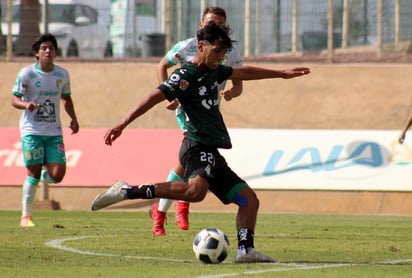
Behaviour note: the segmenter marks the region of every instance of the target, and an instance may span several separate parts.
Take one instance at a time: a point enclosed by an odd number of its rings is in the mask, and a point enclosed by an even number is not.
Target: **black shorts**
[[[217,148],[197,143],[186,138],[185,138],[182,143],[179,154],[179,159],[185,170],[184,179],[187,180],[198,175],[206,179],[209,183],[209,190],[213,193],[225,204],[231,203],[234,195],[247,185],[245,181],[238,176],[228,165],[225,159],[219,152]]]

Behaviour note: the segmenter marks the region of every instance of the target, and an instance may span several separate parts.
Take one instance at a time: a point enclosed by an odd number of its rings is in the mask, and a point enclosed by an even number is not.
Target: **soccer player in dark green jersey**
[[[224,158],[219,152],[219,148],[231,148],[232,144],[229,135],[218,106],[218,92],[217,85],[226,79],[253,80],[271,78],[282,78],[287,79],[310,74],[310,69],[305,67],[282,70],[277,70],[248,66],[233,68],[220,64],[227,50],[231,48],[233,42],[229,36],[230,30],[229,26],[218,26],[212,22],[197,31],[198,50],[193,60],[173,72],[167,80],[160,85],[130,111],[120,123],[106,132],[104,139],[107,145],[111,145],[128,125],[156,105],[166,99],[171,101],[177,98],[183,107],[186,114],[184,137],[179,154],[179,159],[185,170],[184,182],[164,182],[132,186],[123,181],[118,181],[107,190],[97,196],[92,204],[92,210],[98,210],[126,199],[135,199],[166,198],[191,202],[199,202],[203,200],[209,190],[213,193],[225,204],[232,203],[238,205],[238,214],[236,220],[238,236],[238,250],[235,256],[235,263],[277,262],[275,260],[257,251],[254,247],[254,232],[259,205],[259,201],[253,189],[228,166]]]

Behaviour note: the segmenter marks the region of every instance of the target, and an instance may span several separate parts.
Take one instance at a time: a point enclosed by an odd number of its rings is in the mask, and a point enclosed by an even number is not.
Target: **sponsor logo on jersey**
[[[201,86],[200,88],[199,86],[199,95],[202,96],[206,95],[207,91],[207,88],[205,86]]]
[[[185,90],[188,88],[189,84],[189,82],[183,79],[184,80],[181,80],[179,84],[179,88],[184,91]]]

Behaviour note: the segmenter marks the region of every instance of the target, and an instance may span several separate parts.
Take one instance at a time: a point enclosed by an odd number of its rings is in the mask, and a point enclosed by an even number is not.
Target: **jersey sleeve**
[[[165,82],[161,83],[158,87],[163,93],[166,97],[168,101],[171,101],[175,99],[180,97],[189,87],[191,82],[188,79],[190,78],[185,74],[186,70],[178,69],[173,72],[168,78]]]
[[[225,81],[231,76],[233,72],[233,68],[230,66],[219,65],[219,66],[217,69],[217,81],[219,84]]]
[[[173,66],[178,64],[185,60],[186,50],[185,52],[186,43],[187,45],[186,41],[181,41],[177,43],[166,53],[165,58],[168,63]]]
[[[25,94],[27,90],[28,85],[25,81],[25,76],[26,69],[23,69],[18,73],[17,78],[12,90],[12,94],[19,97],[23,97]]]
[[[239,50],[238,48],[234,46],[231,50],[230,52],[228,64],[226,64],[234,68],[240,67],[242,66],[242,62]]]
[[[62,96],[69,96],[71,95],[71,91],[70,76],[68,72],[69,71],[65,71],[65,75],[64,80],[62,86]]]

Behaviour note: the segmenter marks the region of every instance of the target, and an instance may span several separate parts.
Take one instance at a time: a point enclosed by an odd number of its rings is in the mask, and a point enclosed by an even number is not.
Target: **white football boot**
[[[249,248],[247,253],[245,253],[240,250],[238,250],[236,255],[235,258],[235,263],[276,263],[277,261],[264,254],[259,252],[255,249],[253,248]]]
[[[108,206],[119,202],[127,199],[127,193],[126,189],[131,187],[125,182],[123,181],[117,181],[107,190],[98,195],[94,200],[92,204],[91,209],[92,211],[99,210]]]

